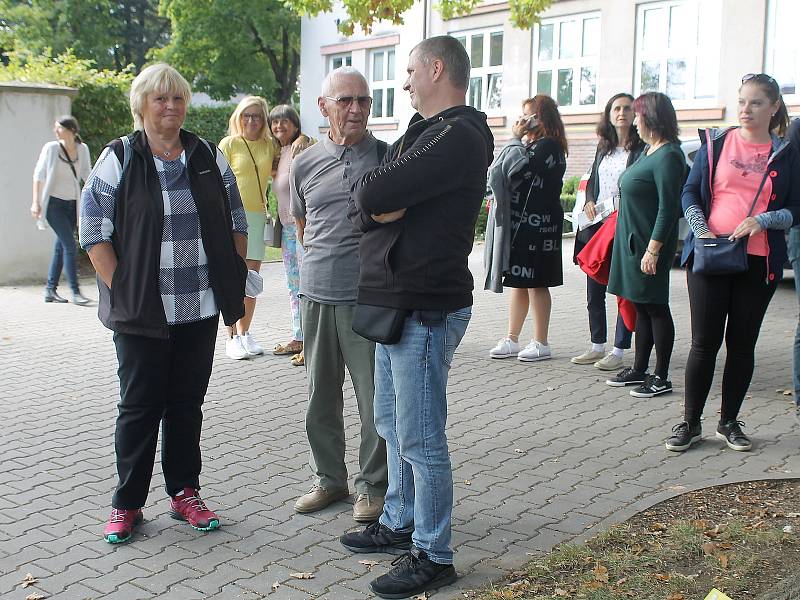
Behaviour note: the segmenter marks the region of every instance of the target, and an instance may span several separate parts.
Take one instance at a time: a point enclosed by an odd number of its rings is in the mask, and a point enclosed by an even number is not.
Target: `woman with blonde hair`
[[[265,247],[263,235],[267,211],[267,192],[270,180],[276,166],[278,147],[267,126],[268,104],[264,98],[257,96],[246,96],[239,103],[229,119],[228,136],[220,141],[219,147],[229,163],[236,177],[248,224],[248,243],[246,261],[248,269],[259,272],[265,256]],[[226,354],[229,358],[238,360],[262,354],[263,350],[249,330],[255,313],[256,298],[245,297],[245,314],[235,325],[229,328],[229,338],[226,343]]]

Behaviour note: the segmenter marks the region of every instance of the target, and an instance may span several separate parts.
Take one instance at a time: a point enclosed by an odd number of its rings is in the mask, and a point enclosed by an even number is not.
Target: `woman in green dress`
[[[630,394],[635,397],[651,397],[673,391],[668,375],[669,364],[674,342],[674,325],[669,306],[669,274],[677,246],[678,222],[681,215],[680,194],[686,175],[686,163],[679,144],[676,114],[669,98],[662,93],[650,92],[642,95],[634,101],[635,121],[639,135],[648,145],[643,155],[620,176],[620,205],[608,286],[608,292],[632,301],[636,306],[635,356],[632,368],[626,368],[607,381],[608,385],[621,387],[635,385]],[[656,364],[652,375],[648,373],[650,354],[655,346]]]

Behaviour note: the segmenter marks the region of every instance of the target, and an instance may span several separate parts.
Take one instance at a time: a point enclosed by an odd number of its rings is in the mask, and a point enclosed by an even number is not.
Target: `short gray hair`
[[[465,48],[457,39],[451,36],[445,35],[426,39],[416,45],[412,51],[417,53],[417,58],[426,65],[436,58],[444,63],[446,72],[451,83],[458,88],[466,90],[469,86],[470,70],[470,60]]]
[[[364,75],[357,69],[351,66],[343,66],[329,72],[322,83],[322,96],[331,96],[334,83],[339,79],[343,77],[356,77],[361,79],[368,91],[369,89],[369,85]]]
[[[134,130],[143,130],[143,119],[142,112],[145,101],[148,95],[153,92],[164,93],[175,93],[183,97],[188,105],[191,98],[191,89],[189,84],[186,80],[176,69],[165,63],[156,63],[145,68],[133,80],[130,91],[130,107],[134,122]]]

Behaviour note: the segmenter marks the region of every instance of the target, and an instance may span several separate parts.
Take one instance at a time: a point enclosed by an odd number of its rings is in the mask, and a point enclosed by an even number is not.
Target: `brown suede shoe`
[[[351,492],[346,488],[339,488],[327,489],[315,484],[310,492],[298,498],[294,506],[294,510],[299,513],[311,513],[322,509],[337,501],[341,500],[349,496]]]
[[[379,518],[383,511],[384,497],[367,494],[358,494],[353,507],[353,518],[356,522],[367,523],[375,521]]]

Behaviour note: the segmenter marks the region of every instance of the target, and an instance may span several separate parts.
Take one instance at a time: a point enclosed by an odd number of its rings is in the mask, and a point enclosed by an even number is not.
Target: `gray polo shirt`
[[[351,185],[366,172],[378,165],[375,137],[368,133],[366,138],[354,146],[337,145],[326,135],[321,142],[312,146],[293,160],[290,177],[291,211],[294,216],[305,219],[304,240],[305,249],[300,276],[300,294],[314,301],[326,304],[355,304],[357,295],[359,268],[358,244],[360,236],[346,216]]]

